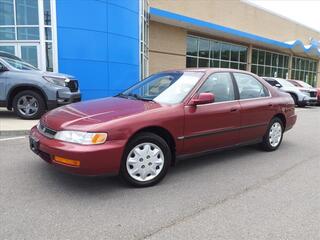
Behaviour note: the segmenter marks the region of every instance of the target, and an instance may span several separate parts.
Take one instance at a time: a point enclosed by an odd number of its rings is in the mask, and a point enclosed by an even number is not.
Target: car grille
[[[310,97],[316,97],[317,96],[317,92],[310,92]]]
[[[54,138],[54,137],[57,132],[57,131],[51,129],[45,126],[40,122],[37,127],[40,133],[44,135],[49,138]]]
[[[79,88],[78,83],[78,81],[76,80],[70,80],[69,83],[68,81],[66,86],[70,89],[71,92],[77,92],[78,90],[78,86]]]

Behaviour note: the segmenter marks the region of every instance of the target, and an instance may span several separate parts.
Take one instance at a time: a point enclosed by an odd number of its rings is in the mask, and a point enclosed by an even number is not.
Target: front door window
[[[211,75],[201,87],[199,91],[199,93],[207,92],[212,93],[215,97],[215,102],[222,102],[235,100],[235,97],[233,83],[230,73],[226,72],[223,72],[219,73],[215,73]]]

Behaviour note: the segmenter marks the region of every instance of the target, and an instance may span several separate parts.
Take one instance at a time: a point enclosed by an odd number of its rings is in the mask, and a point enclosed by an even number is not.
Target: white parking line
[[[18,137],[4,138],[1,139],[0,137],[0,141],[7,141],[12,140],[23,139],[27,137],[25,136],[18,136]]]

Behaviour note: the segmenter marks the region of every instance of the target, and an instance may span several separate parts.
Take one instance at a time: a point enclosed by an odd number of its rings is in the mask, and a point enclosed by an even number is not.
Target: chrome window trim
[[[260,100],[265,99],[269,99],[273,97],[271,95],[266,97],[252,98],[245,99],[233,100],[220,102],[216,102],[204,104],[197,105],[197,107],[212,105],[217,104],[229,103],[236,102],[240,102],[238,103],[245,101]],[[192,105],[187,105],[189,104],[185,105],[186,106],[190,107]]]
[[[218,71],[214,72],[207,76],[207,77],[197,88],[195,85],[195,89],[196,89],[194,93],[188,100],[184,106],[186,107],[186,106],[190,107],[189,102],[198,92],[203,85],[207,80],[209,77],[216,73],[229,73],[232,79],[233,77],[235,82],[236,81],[234,77],[233,73],[239,73],[246,74],[256,79],[268,92],[268,96],[255,98],[240,99],[240,97],[239,95],[239,99],[229,100],[228,101],[216,102],[204,104],[197,105],[197,107],[200,106],[205,106],[209,105],[225,103],[234,102],[238,101],[238,102],[251,100],[268,99],[272,98],[273,96],[268,87],[258,79],[251,74],[249,73],[233,71],[221,70],[223,71]],[[237,88],[239,87],[233,83],[234,89]]]

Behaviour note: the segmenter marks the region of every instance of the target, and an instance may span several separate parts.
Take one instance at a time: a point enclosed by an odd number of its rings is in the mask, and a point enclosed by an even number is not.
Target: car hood
[[[15,69],[12,71],[19,73],[21,73],[25,75],[36,76],[40,76],[40,77],[44,76],[59,77],[61,78],[62,77],[73,79],[75,79],[75,77],[71,75],[62,73],[57,73],[49,72],[38,70],[19,70]]]
[[[50,72],[40,71],[40,73],[44,76],[60,77],[66,77],[72,79],[76,78],[75,77],[71,75],[62,73],[56,73]]]
[[[309,88],[299,87],[297,88],[301,91],[312,92],[317,92],[317,89],[313,88]]]
[[[109,97],[109,98],[80,102],[57,108],[49,112],[42,117],[41,122],[48,127],[55,130],[77,130],[92,131],[103,124],[116,119],[123,118],[159,108],[162,105],[151,101],[145,101],[128,99],[116,97]]]

